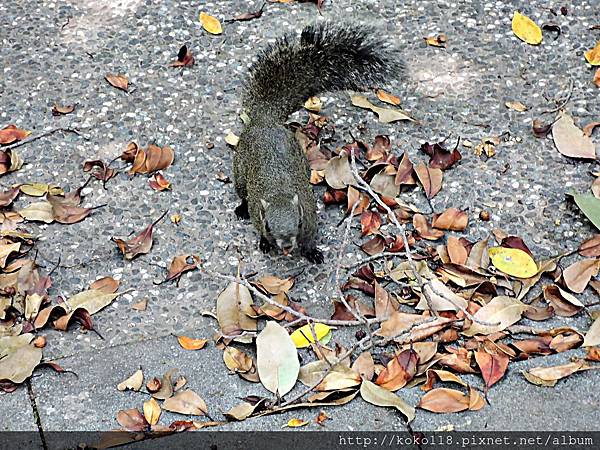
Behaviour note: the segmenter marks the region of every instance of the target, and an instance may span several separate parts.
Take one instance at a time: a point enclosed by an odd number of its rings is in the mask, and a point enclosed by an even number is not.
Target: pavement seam
[[[27,390],[30,403],[40,438],[44,450],[49,450],[45,439],[45,436],[41,421],[41,418],[38,409],[35,396],[30,380],[27,380],[26,385],[27,383]]]

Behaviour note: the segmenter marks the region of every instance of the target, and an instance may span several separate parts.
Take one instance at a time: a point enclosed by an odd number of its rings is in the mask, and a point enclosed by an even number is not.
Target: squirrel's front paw
[[[245,220],[249,219],[250,217],[248,209],[248,205],[246,200],[243,200],[241,204],[235,208],[235,213],[238,218],[238,219]]]
[[[312,249],[308,249],[303,252],[303,255],[312,263],[316,264],[320,264],[324,262],[324,257],[322,253],[318,249],[314,248]]]
[[[260,250],[264,253],[269,253],[272,248],[272,246],[271,244],[265,237],[261,236],[259,246]]]

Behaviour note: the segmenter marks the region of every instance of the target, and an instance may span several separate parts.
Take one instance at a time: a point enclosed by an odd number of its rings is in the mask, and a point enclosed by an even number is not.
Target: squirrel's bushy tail
[[[260,52],[257,60],[251,67],[243,98],[244,107],[252,119],[262,116],[284,121],[288,115],[300,108],[307,98],[326,92],[345,90],[358,90],[382,83],[398,76],[403,67],[398,51],[391,44],[380,37],[381,32],[373,28],[344,23],[326,22],[304,28],[299,39],[295,36],[284,36]]]

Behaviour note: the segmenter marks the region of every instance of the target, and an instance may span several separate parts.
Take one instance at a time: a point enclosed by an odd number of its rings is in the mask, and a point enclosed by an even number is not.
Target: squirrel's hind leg
[[[263,236],[262,237],[261,235],[259,244],[259,248],[264,254],[269,253],[273,247],[273,245]]]
[[[315,264],[320,264],[324,262],[324,257],[321,251],[320,251],[315,247],[311,247],[313,248],[303,248],[302,251],[302,255],[312,263]]]
[[[235,213],[238,218],[238,219],[245,220],[249,219],[250,217],[247,200],[243,199],[240,205],[238,205],[235,209]]]

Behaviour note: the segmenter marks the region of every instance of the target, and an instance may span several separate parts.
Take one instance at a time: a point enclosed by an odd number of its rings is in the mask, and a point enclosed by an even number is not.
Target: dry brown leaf
[[[142,413],[136,408],[132,408],[130,409],[118,411],[116,419],[119,424],[124,428],[129,431],[147,431],[149,428],[149,424]]]
[[[595,146],[590,137],[585,135],[574,123],[573,118],[565,112],[560,112],[558,120],[552,125],[552,133],[555,144],[559,152],[564,155],[570,157],[588,159],[596,159],[596,155]]]
[[[401,352],[389,361],[384,370],[380,372],[375,382],[378,385],[392,392],[404,387],[415,375],[417,370],[417,366],[419,362],[419,356],[413,349],[408,349]]]
[[[126,92],[128,91],[128,78],[123,75],[107,74],[105,77],[109,84],[114,87],[122,90]]]
[[[24,139],[31,134],[31,132],[17,128],[16,126],[11,124],[0,130],[0,145],[7,145]]]
[[[187,415],[206,415],[208,411],[206,404],[200,396],[191,390],[184,391],[178,392],[173,396],[164,401],[162,406],[164,410]]]
[[[469,408],[470,402],[469,396],[457,390],[445,388],[437,388],[429,391],[422,397],[417,407],[436,413],[446,413],[463,411]]]
[[[508,367],[509,359],[505,354],[499,353],[490,353],[482,349],[475,352],[475,359],[488,389],[503,377]]]
[[[178,280],[183,274],[183,273],[197,269],[200,262],[200,258],[196,255],[180,255],[175,257],[174,257],[169,266],[168,271],[167,277],[164,282],[171,281],[176,279]]]
[[[461,242],[458,238],[454,236],[449,236],[447,242],[447,252],[451,263],[463,265],[466,263],[468,256],[467,249],[463,246]]]
[[[440,214],[435,214],[433,218],[432,227],[444,230],[460,231],[464,231],[467,226],[468,222],[468,216],[466,212],[459,210],[455,208],[449,208]]]
[[[178,336],[177,338],[179,343],[181,347],[187,350],[196,350],[203,349],[207,343],[207,339],[191,338],[186,336]]]
[[[423,239],[432,240],[437,240],[444,236],[444,232],[440,230],[433,229],[429,224],[425,216],[421,214],[415,214],[413,217],[413,225],[415,229]]]
[[[443,177],[443,173],[441,169],[428,167],[423,163],[419,163],[414,169],[418,179],[422,186],[428,199],[432,198],[441,190]]]
[[[563,279],[567,287],[573,292],[578,293],[582,293],[585,289],[591,278],[596,276],[600,267],[600,260],[591,258],[580,261],[578,261],[563,270]]]
[[[600,257],[600,234],[597,234],[592,237],[581,243],[578,249],[578,251],[581,256],[593,258]],[[598,177],[597,180],[600,180]]]
[[[139,391],[143,383],[143,373],[141,369],[138,369],[135,373],[125,380],[117,385],[117,389],[120,391],[124,391],[128,389],[136,391]]]
[[[63,106],[56,104],[54,104],[52,110],[52,115],[54,116],[65,115],[71,113],[75,110],[75,105],[67,105]]]
[[[385,108],[378,107],[374,105],[365,97],[361,95],[351,95],[351,100],[353,105],[362,108],[370,110],[378,115],[379,122],[384,123],[389,123],[394,122],[400,120],[405,120],[416,121],[411,117],[404,111]]]
[[[192,54],[191,50],[188,49],[187,45],[183,45],[178,52],[178,56],[177,60],[170,64],[171,67],[182,67],[191,66],[194,64],[195,60]]]
[[[377,89],[376,94],[379,100],[383,102],[397,106],[401,103],[400,98],[392,94],[387,92],[382,89]]]
[[[98,279],[89,285],[89,289],[98,290],[106,294],[111,294],[116,292],[119,288],[120,282],[109,276]]]
[[[404,184],[407,185],[413,185],[417,183],[413,176],[414,172],[414,168],[412,163],[409,158],[408,153],[405,151],[399,164],[394,181],[396,185],[400,186]]]
[[[156,191],[162,191],[166,190],[171,189],[171,184],[160,172],[156,172],[149,180],[149,184],[152,189]]]
[[[528,110],[528,107],[526,106],[522,103],[518,101],[509,101],[505,103],[505,106],[510,109],[514,110],[518,112],[523,112]]]
[[[153,242],[152,238],[155,225],[166,215],[166,210],[156,221],[149,225],[137,235],[133,238],[127,241],[121,240],[123,239],[113,237],[112,240],[115,242],[126,259],[130,260],[141,254],[145,254],[149,252],[152,246]]]
[[[378,233],[382,222],[380,214],[376,211],[366,210],[362,212],[360,219],[362,236],[366,236],[371,235]]]

